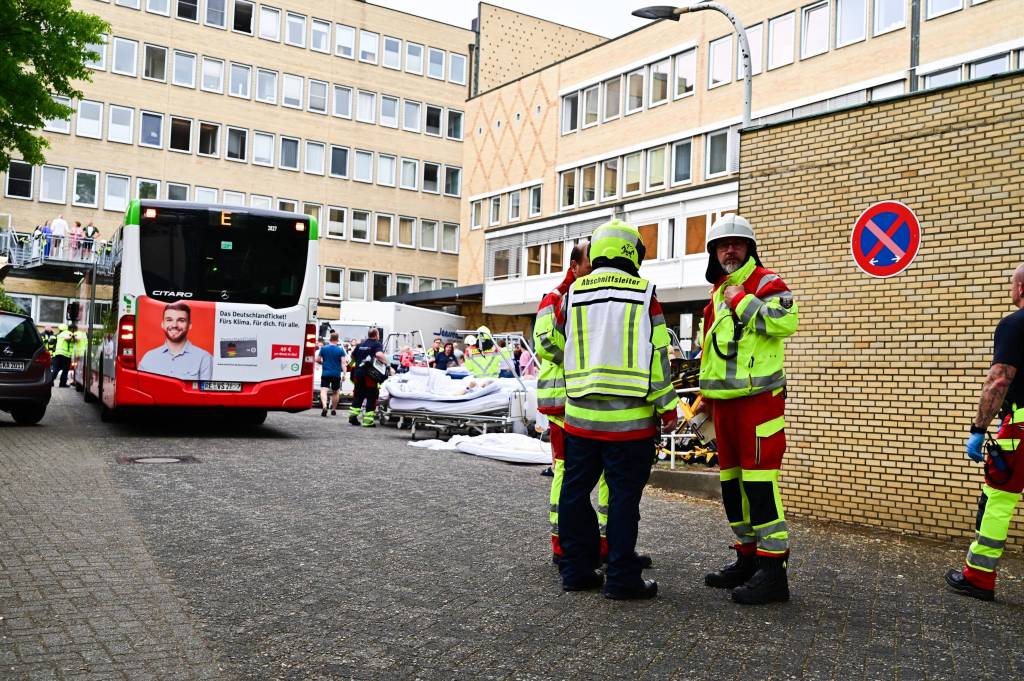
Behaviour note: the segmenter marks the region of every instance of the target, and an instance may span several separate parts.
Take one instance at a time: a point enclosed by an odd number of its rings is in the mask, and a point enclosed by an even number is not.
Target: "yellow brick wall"
[[[1021,226],[1024,219],[1024,75],[1018,74],[753,131],[743,135],[739,208],[755,224],[765,265],[779,272],[795,293],[800,306],[801,328],[786,344],[789,387],[784,494],[789,509],[820,517],[876,525],[931,536],[965,536],[972,533],[982,469],[964,457],[964,441],[990,361],[995,323],[1013,309],[1008,290],[1008,276],[1024,257]],[[862,273],[851,260],[851,228],[864,209],[881,200],[900,200],[915,210],[922,227],[922,243],[915,262],[899,276],[879,280]],[[1011,527],[1011,537],[1019,543],[1024,537],[1024,521]]]

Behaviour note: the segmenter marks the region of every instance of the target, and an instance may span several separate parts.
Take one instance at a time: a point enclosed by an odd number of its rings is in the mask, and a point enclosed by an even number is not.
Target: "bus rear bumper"
[[[243,383],[241,392],[217,392],[200,390],[197,382],[181,380],[142,372],[119,368],[116,384],[115,402],[118,407],[127,406],[219,407],[224,408],[266,409],[272,411],[298,412],[312,408],[312,376],[308,375],[253,383]]]

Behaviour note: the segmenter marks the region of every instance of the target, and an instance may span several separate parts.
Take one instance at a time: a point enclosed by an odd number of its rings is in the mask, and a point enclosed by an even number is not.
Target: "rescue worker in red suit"
[[[781,277],[762,266],[752,225],[739,215],[726,214],[714,223],[706,240],[709,262],[705,278],[713,285],[711,300],[704,312],[704,335],[699,388],[715,424],[723,501],[728,522],[736,537],[737,560],[704,578],[707,586],[733,589],[732,599],[741,604],[758,604],[789,600],[787,567],[789,553],[788,530],[777,479],[785,448],[784,415],[786,381],[783,348],[784,339],[796,331],[798,320],[797,304]]]
[[[1024,263],[1016,268],[1010,280],[1011,300],[1017,310],[1001,319],[995,331],[992,361],[966,445],[967,457],[978,462],[984,461],[985,480],[979,500],[976,522],[976,536],[969,548],[962,570],[951,570],[944,575],[948,585],[961,593],[982,600],[990,601],[994,599],[998,564],[1004,550],[1011,520],[1024,491],[1024,397],[1024,375],[1020,372],[1024,364]],[[983,451],[985,434],[998,412],[1000,416],[995,442],[999,449],[990,449],[987,456]]]

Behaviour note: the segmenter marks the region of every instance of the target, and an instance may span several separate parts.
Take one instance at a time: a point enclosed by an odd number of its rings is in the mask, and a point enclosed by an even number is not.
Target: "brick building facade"
[[[1010,272],[1024,259],[1024,76],[1020,72],[758,129],[743,133],[738,210],[755,224],[765,265],[779,272],[795,292],[800,305],[801,327],[787,343],[789,449],[783,477],[787,505],[792,511],[935,536],[960,536],[972,533],[982,470],[964,457],[964,441],[991,358],[993,330],[998,320],[1012,310],[1008,284]],[[906,272],[883,280],[861,273],[851,257],[851,231],[863,209],[882,200],[898,200],[913,208],[922,226],[922,242],[916,259]],[[1011,541],[1024,541],[1024,521],[1011,526]]]

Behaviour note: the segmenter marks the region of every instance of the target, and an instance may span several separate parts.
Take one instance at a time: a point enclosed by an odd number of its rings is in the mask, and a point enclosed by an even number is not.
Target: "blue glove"
[[[982,462],[984,459],[984,454],[982,450],[985,434],[983,433],[971,433],[966,442],[966,454],[968,458],[975,462]]]

